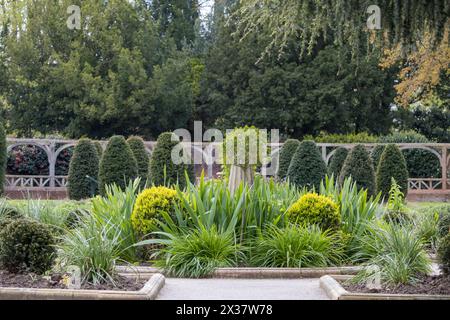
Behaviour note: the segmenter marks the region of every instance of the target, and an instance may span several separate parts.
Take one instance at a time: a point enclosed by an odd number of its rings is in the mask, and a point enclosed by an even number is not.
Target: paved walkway
[[[160,292],[157,298],[159,300],[257,300],[324,300],[328,299],[325,293],[319,286],[319,279],[263,279],[259,280],[247,279],[181,279],[167,278],[166,283]]]

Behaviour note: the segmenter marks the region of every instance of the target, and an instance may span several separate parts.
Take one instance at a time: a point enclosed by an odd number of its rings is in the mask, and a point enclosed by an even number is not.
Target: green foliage
[[[99,176],[99,188],[102,195],[106,194],[106,185],[117,184],[121,189],[125,189],[129,181],[135,179],[138,173],[137,164],[136,160],[129,146],[126,142],[123,136],[113,136],[109,141],[100,163]]]
[[[441,268],[445,274],[450,274],[450,231],[448,234],[441,239],[439,244],[438,251],[438,257],[440,264]]]
[[[44,225],[34,221],[23,219],[17,219],[12,221],[0,230],[0,264],[9,271],[14,273],[23,272],[31,272],[41,274],[45,272],[51,268],[55,257],[55,247],[54,249],[55,240],[50,229]]]
[[[105,236],[109,237],[110,241],[117,241],[117,249],[120,254],[120,257],[129,262],[134,262],[139,260],[137,249],[133,245],[137,242],[139,238],[133,227],[131,218],[133,210],[140,184],[139,178],[129,182],[127,187],[123,190],[116,185],[110,185],[106,186],[104,197],[98,196],[91,201],[90,213],[99,230],[105,230]],[[79,213],[77,225],[80,225],[80,220],[84,217],[84,212]]]
[[[406,211],[405,201],[404,198],[404,194],[401,192],[400,187],[396,182],[393,177],[391,180],[391,188],[389,192],[389,196],[387,204],[387,212],[383,215],[383,219],[387,222],[394,223],[402,223],[410,221],[412,219]]]
[[[303,141],[296,151],[292,159],[289,167],[287,176],[290,182],[299,187],[315,188],[318,189],[322,180],[325,178],[326,172],[326,166],[316,145],[313,141]]]
[[[314,267],[325,267],[340,264],[342,260],[342,249],[335,234],[321,230],[316,226],[304,227],[290,226],[283,229],[273,227],[269,228],[255,241],[251,259],[252,265],[259,267],[291,268]]]
[[[184,164],[175,164],[172,160],[172,150],[176,147],[180,147],[179,145],[178,138],[172,133],[164,133],[159,136],[155,149],[154,148],[150,162],[149,178],[150,182],[157,186],[169,186],[178,184],[182,190],[187,185],[186,176],[186,172],[190,181],[194,181],[193,176],[193,169],[192,165]],[[190,161],[192,159],[184,159]]]
[[[13,207],[8,204],[6,199],[2,198],[0,198],[0,221],[8,219],[18,219],[23,218],[23,213],[19,210],[17,208]]]
[[[97,183],[99,168],[99,160],[98,153],[93,143],[88,139],[80,139],[74,151],[70,164],[68,182],[68,191],[70,199],[79,200],[93,197],[97,191]]]
[[[139,137],[131,137],[126,141],[130,147],[137,162],[138,172],[138,177],[140,177],[142,186],[144,186],[148,177],[150,159],[145,147],[143,139]]]
[[[341,177],[340,176],[340,173],[348,154],[348,150],[345,148],[338,148],[332,157],[330,162],[328,166],[328,174],[330,177],[333,176],[337,178]]]
[[[427,248],[432,250],[436,249],[439,238],[439,230],[438,226],[439,220],[439,214],[430,211],[428,212],[417,212],[413,217],[413,221],[415,228],[415,234],[424,241]]]
[[[64,230],[66,225],[67,219],[71,210],[73,209],[72,207],[63,203],[49,200],[49,201],[37,199],[29,199],[20,205],[19,209],[23,214],[27,218],[41,223],[52,227],[52,230],[60,232]]]
[[[103,155],[103,149],[102,145],[99,141],[95,141],[94,143],[93,141],[94,146],[96,149],[99,161],[101,161],[101,159]]]
[[[375,175],[373,166],[372,161],[368,153],[363,145],[357,145],[350,151],[344,163],[340,173],[340,183],[344,182],[345,178],[351,177],[353,181],[357,184],[358,188],[367,189],[369,196],[375,194],[376,185],[375,184]]]
[[[338,230],[341,220],[338,206],[331,198],[312,193],[303,196],[287,210],[287,216],[289,221],[297,225],[304,226],[315,225],[319,226],[323,230],[329,230],[327,229]]]
[[[377,169],[376,178],[376,182],[378,190],[384,197],[388,197],[391,187],[392,177],[399,184],[400,190],[406,197],[408,190],[408,173],[405,159],[398,146],[394,144],[388,144],[383,152]]]
[[[375,172],[377,171],[378,165],[381,158],[381,156],[385,148],[385,146],[383,145],[377,145],[371,152],[371,154],[370,154],[374,168]]]
[[[318,143],[336,143],[347,144],[368,143],[374,143],[378,142],[378,137],[370,134],[366,132],[355,133],[343,134],[330,134],[322,132],[318,135],[313,137],[308,136],[308,138],[317,142]]]
[[[114,283],[115,269],[116,264],[120,261],[123,237],[122,236],[122,230],[112,223],[108,223],[99,225],[95,217],[86,211],[81,217],[78,228],[69,230],[63,234],[58,245],[58,255],[60,266],[77,266],[80,268],[83,283],[89,282],[95,285],[107,282]]]
[[[352,182],[351,178],[346,179],[341,185],[332,178],[327,178],[320,188],[320,194],[330,197],[338,204],[340,212],[341,222],[341,229],[344,234],[349,236],[346,242],[345,253],[350,260],[355,261],[359,261],[359,251],[363,240],[367,235],[371,233],[371,224],[375,221],[377,213],[382,210],[380,203],[380,194],[373,198],[368,196],[367,190],[359,189],[356,184]]]
[[[299,141],[295,139],[288,139],[283,145],[280,151],[279,158],[279,166],[278,170],[277,175],[279,179],[285,179],[287,175],[288,171],[292,158],[300,144],[300,141]]]
[[[144,190],[137,198],[131,217],[131,221],[134,229],[141,235],[146,235],[157,228],[157,221],[162,219],[162,214],[170,215],[174,216],[174,207],[177,202],[178,195],[176,190],[163,187],[152,187],[152,188]]]
[[[3,121],[0,121],[0,195],[3,195],[4,191],[5,180],[7,161],[7,153],[6,134],[5,129],[3,123]]]
[[[381,272],[381,280],[388,285],[409,284],[413,283],[421,276],[428,274],[431,269],[431,262],[424,249],[425,244],[423,240],[415,234],[411,226],[399,224],[384,224],[375,228],[374,232],[367,237],[361,251],[369,253],[369,260],[366,265],[375,265],[379,267]],[[364,282],[367,275],[366,271],[362,271],[356,279]]]
[[[177,277],[199,278],[212,274],[216,268],[236,266],[238,261],[242,255],[238,246],[235,245],[232,234],[228,233],[220,233],[215,226],[209,229],[203,227],[199,229],[194,229],[187,233],[174,234],[160,233],[166,239],[158,239],[145,241],[140,244],[161,244],[166,246],[156,254],[157,259],[155,262],[155,266],[163,268],[167,274]]]
[[[407,149],[402,151],[406,161],[409,177],[414,178],[440,178],[442,174],[439,157],[428,151],[421,149]],[[396,132],[390,135],[380,138],[380,142],[387,143],[431,143],[425,136],[411,130],[407,131]]]

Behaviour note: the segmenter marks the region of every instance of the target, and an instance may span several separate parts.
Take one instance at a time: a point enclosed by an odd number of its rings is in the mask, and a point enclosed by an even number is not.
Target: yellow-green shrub
[[[295,203],[290,207],[287,213],[288,220],[292,223],[305,226],[306,225],[318,225],[323,230],[332,229],[336,229],[339,227],[340,221],[339,207],[331,198],[313,193],[310,193],[303,196]]]
[[[131,218],[134,229],[141,234],[147,234],[153,231],[156,224],[156,220],[160,219],[163,212],[170,214],[173,212],[173,206],[177,198],[177,192],[176,190],[164,187],[152,187],[152,188],[144,190],[138,197],[135,204]]]

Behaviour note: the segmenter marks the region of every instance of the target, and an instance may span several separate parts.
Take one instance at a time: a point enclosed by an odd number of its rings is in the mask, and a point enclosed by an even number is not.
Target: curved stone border
[[[250,279],[287,279],[310,278],[319,278],[325,275],[353,275],[361,271],[362,267],[333,267],[329,268],[218,268],[210,277],[215,278]],[[120,275],[132,276],[135,274],[145,278],[157,273],[164,273],[161,269],[151,267],[133,266],[119,266],[115,268]]]
[[[137,291],[120,291],[86,290],[51,289],[26,288],[0,288],[0,300],[155,300],[159,292],[165,284],[165,277],[161,274],[156,273],[152,275],[141,290]]]
[[[450,300],[450,295],[435,295],[413,294],[389,294],[355,293],[349,292],[342,287],[336,279],[345,280],[350,279],[352,276],[343,277],[333,276],[327,275],[320,278],[320,286],[326,293],[330,299],[335,300]]]

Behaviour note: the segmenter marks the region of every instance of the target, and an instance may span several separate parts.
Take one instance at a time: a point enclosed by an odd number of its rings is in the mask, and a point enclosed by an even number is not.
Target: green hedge
[[[368,195],[373,195],[376,193],[375,176],[374,170],[373,166],[372,161],[366,149],[363,145],[357,145],[350,151],[342,167],[339,180],[342,185],[346,178],[351,177],[356,184],[358,188],[367,189]]]
[[[393,144],[388,144],[382,154],[378,167],[376,177],[377,187],[379,192],[381,192],[385,199],[388,199],[389,193],[391,186],[391,182],[392,178],[394,178],[406,198],[408,190],[408,173],[405,159],[402,153],[397,145]]]
[[[370,154],[374,168],[375,171],[375,173],[378,167],[379,161],[383,152],[385,148],[385,145],[377,145],[371,152]]]
[[[0,195],[4,194],[5,177],[6,173],[7,155],[7,153],[6,132],[2,121],[0,121]]]
[[[303,141],[297,149],[292,159],[289,167],[287,176],[293,184],[299,187],[303,187],[319,189],[321,181],[325,178],[327,171],[326,165],[322,158],[321,154],[318,149],[316,144],[312,141]]]
[[[100,163],[99,178],[99,186],[100,192],[103,196],[105,193],[105,185],[115,184],[121,188],[125,189],[129,181],[135,179],[138,174],[137,163],[132,151],[123,136],[113,136],[109,141],[107,146],[104,152]]]
[[[296,151],[300,144],[300,141],[295,139],[288,139],[283,145],[280,151],[279,158],[279,166],[277,175],[280,179],[284,179],[286,178],[291,161]]]
[[[70,199],[77,200],[87,199],[92,197],[97,193],[98,189],[97,183],[99,171],[99,162],[98,153],[93,143],[88,139],[80,139],[75,148],[74,153],[70,161],[68,181],[68,191]]]

